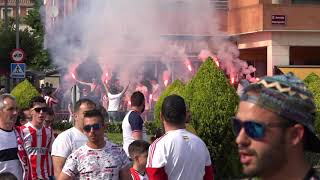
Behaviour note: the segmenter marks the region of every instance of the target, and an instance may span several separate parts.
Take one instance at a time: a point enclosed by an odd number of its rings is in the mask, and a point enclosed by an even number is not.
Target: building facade
[[[257,68],[256,76],[268,75],[272,75],[279,70],[283,72],[292,71],[299,74],[303,78],[311,71],[320,74],[319,70],[320,60],[320,13],[320,1],[316,0],[230,0],[228,8],[228,25],[227,31],[230,36],[236,37],[237,45],[240,51],[240,58],[246,60]],[[305,74],[300,72],[305,70]]]
[[[19,13],[21,17],[28,15],[28,12],[33,9],[34,1],[35,0],[20,0],[20,4]],[[16,15],[16,0],[7,0],[8,6],[8,10],[7,11],[8,17],[15,17]],[[6,0],[0,0],[0,12],[1,10],[0,18],[3,20],[5,17],[5,2]]]

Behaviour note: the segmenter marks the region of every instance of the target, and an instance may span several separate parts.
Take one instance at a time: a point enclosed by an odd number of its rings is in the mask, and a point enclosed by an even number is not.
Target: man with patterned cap
[[[319,174],[305,159],[305,151],[320,153],[320,139],[316,136],[314,124],[316,108],[311,94],[302,81],[295,77],[292,73],[262,78],[259,82],[246,86],[241,97],[238,111],[235,117],[232,118],[232,125],[238,147],[241,162],[243,169],[243,173],[249,177],[259,177],[264,180],[267,179],[278,180],[283,179],[298,180],[320,180]]]

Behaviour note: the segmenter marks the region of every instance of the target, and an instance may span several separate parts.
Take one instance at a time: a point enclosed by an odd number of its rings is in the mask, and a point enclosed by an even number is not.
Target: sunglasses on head
[[[101,126],[101,124],[94,124],[92,125],[85,125],[83,128],[84,131],[86,132],[90,132],[91,130],[91,129],[95,131],[96,131],[100,130]]]
[[[260,123],[253,121],[249,121],[241,122],[238,118],[234,117],[231,118],[232,125],[232,129],[235,136],[238,136],[243,127],[246,134],[246,135],[253,139],[260,139],[264,137],[266,132],[266,128],[269,127],[275,127],[286,128],[291,126],[291,124],[287,122],[282,122],[264,123]]]
[[[36,107],[38,108],[34,108],[32,109],[38,113],[42,111],[42,112],[47,113],[49,110],[49,108],[45,107]]]

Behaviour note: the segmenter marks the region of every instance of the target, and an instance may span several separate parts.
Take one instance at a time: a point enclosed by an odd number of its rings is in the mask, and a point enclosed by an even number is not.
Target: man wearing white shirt
[[[108,96],[108,107],[107,111],[111,121],[119,120],[119,117],[118,112],[121,100],[121,99],[123,95],[126,91],[127,90],[130,83],[119,93],[117,94],[111,94],[108,89],[105,83],[104,86]]]
[[[127,113],[122,122],[123,140],[123,148],[129,158],[128,146],[135,140],[143,140],[147,141],[147,137],[146,130],[144,126],[144,122],[140,115],[144,112],[145,104],[145,100],[144,96],[141,92],[137,91],[132,94],[130,99],[131,101],[131,110]]]
[[[184,180],[188,179],[193,180],[213,180],[213,171],[209,152],[204,142],[198,137],[185,129],[186,113],[186,106],[183,98],[177,95],[172,95],[165,98],[162,106],[160,115],[166,134],[154,141],[149,148],[149,150],[146,171],[150,180],[161,180],[165,179],[172,180]]]
[[[58,178],[68,156],[77,149],[86,143],[88,139],[87,138],[83,133],[83,121],[84,113],[87,111],[95,109],[96,106],[94,102],[88,99],[82,99],[78,101],[77,101],[74,108],[74,113],[73,115],[75,123],[73,127],[65,131],[58,135],[58,136],[53,143],[52,147],[52,151],[51,153],[53,161],[54,169],[54,174],[56,178]]]

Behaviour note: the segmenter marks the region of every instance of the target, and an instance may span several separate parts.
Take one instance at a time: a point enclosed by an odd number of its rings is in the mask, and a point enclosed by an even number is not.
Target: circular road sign
[[[11,59],[15,62],[20,62],[24,61],[25,57],[25,54],[23,50],[21,49],[13,49],[13,50],[10,55]]]

